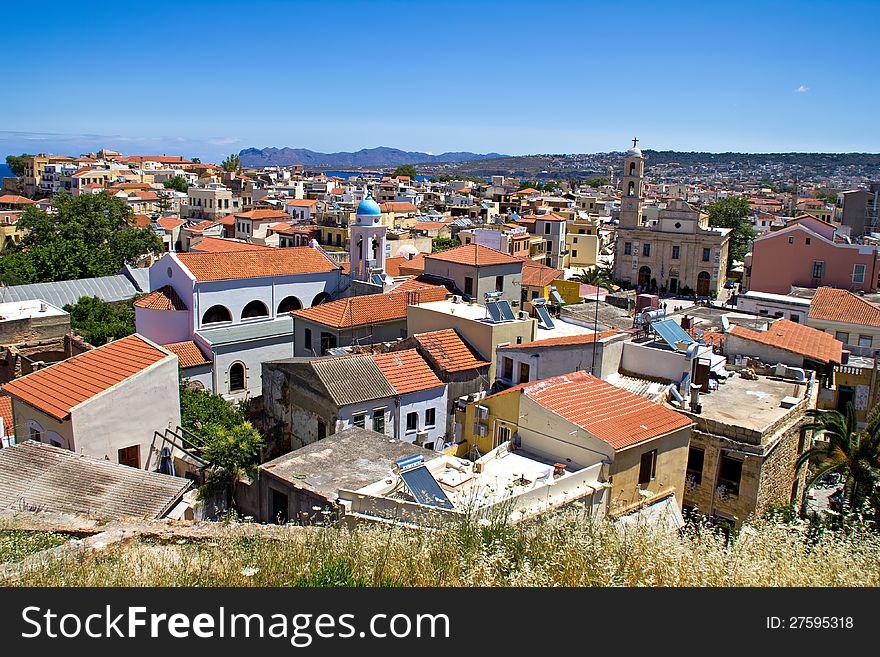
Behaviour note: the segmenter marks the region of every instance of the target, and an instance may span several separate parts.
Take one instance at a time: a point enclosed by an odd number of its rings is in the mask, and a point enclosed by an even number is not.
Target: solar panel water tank
[[[419,504],[451,510],[454,506],[433,475],[424,464],[404,470],[402,470],[399,474],[410,493]]]
[[[539,318],[539,325],[546,329],[551,329],[555,328],[555,324],[551,318],[548,310],[545,305],[539,305],[534,306]]]

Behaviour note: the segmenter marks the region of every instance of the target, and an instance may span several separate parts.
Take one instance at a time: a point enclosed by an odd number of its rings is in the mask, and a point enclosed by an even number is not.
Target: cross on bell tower
[[[633,144],[633,148],[636,148],[637,146],[638,140],[639,142],[638,138],[634,137],[632,140]]]

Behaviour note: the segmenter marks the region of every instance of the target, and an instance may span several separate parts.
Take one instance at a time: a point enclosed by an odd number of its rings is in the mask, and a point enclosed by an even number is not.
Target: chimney
[[[700,395],[700,391],[701,385],[692,383],[690,385],[690,406],[691,412],[696,414],[700,414],[702,409],[701,405],[699,402]]]

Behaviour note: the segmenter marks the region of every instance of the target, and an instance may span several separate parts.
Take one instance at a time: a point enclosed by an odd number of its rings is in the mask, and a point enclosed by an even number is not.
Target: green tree
[[[613,286],[612,271],[610,267],[597,267],[578,275],[573,276],[571,280],[581,283],[609,289]]]
[[[181,426],[196,435],[204,435],[206,429],[213,427],[219,427],[230,429],[241,424],[245,421],[243,413],[222,397],[203,390],[196,389],[181,383],[180,393]]]
[[[435,237],[432,242],[432,253],[435,253],[453,248],[462,245],[456,238],[449,238]]]
[[[189,185],[188,181],[183,175],[177,174],[164,182],[164,187],[170,189],[180,192],[185,193],[188,191]]]
[[[23,176],[25,168],[25,159],[34,156],[31,154],[22,154],[18,156],[10,155],[6,156],[6,163],[16,177],[20,177]]]
[[[711,204],[706,208],[709,216],[709,222],[712,227],[731,228],[728,264],[728,270],[733,266],[734,261],[742,262],[755,236],[750,220],[751,211],[748,200],[741,196],[733,196],[722,199]]]
[[[133,210],[123,201],[103,192],[75,197],[60,193],[53,198],[54,216],[30,205],[22,213],[17,224],[25,234],[20,244],[10,253],[0,258],[0,281],[9,284],[45,282],[112,275],[117,274],[124,264],[134,264],[145,255],[162,251],[163,245],[161,240],[152,229],[133,227]]]
[[[229,428],[214,425],[207,428],[204,446],[202,450],[202,456],[211,463],[206,479],[201,491],[203,497],[225,490],[228,502],[232,502],[232,493],[235,482],[242,476],[252,476],[260,460],[261,451],[265,445],[263,437],[248,421]]]
[[[811,447],[800,456],[796,464],[797,469],[812,460],[818,467],[807,480],[807,488],[813,486],[820,478],[829,473],[840,473],[844,479],[844,496],[851,510],[859,511],[867,500],[876,501],[876,487],[880,477],[880,404],[871,411],[865,430],[859,430],[854,408],[851,402],[847,404],[845,414],[835,410],[808,409],[807,414],[811,421],[801,427],[802,435],[813,430],[813,436],[822,440],[821,444]]]
[[[195,164],[201,164],[201,161],[199,157],[193,157],[192,159],[191,157],[191,162]]]
[[[74,304],[66,304],[63,309],[70,314],[71,328],[87,342],[94,346],[100,346],[108,342],[108,339],[119,339],[135,333],[135,314],[133,304],[135,298],[119,303],[112,303],[106,302],[97,297],[87,297],[83,296]]]
[[[586,181],[586,184],[591,187],[596,189],[605,186],[609,184],[609,179],[605,177],[595,177]]]
[[[391,176],[396,177],[403,176],[407,176],[414,180],[417,174],[415,166],[411,164],[406,164],[398,166],[393,172]]]
[[[239,173],[242,171],[242,163],[239,155],[232,153],[227,158],[222,161],[221,166],[224,171]]]

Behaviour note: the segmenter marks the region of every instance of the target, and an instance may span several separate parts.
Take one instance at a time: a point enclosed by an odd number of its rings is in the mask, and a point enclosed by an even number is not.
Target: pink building
[[[816,219],[814,224],[805,220],[791,221],[786,228],[765,235],[755,240],[750,259],[747,258],[742,291],[750,290],[778,294],[789,294],[792,286],[812,288],[827,286],[854,291],[877,292],[880,272],[877,247],[873,246],[835,242],[827,224]]]

